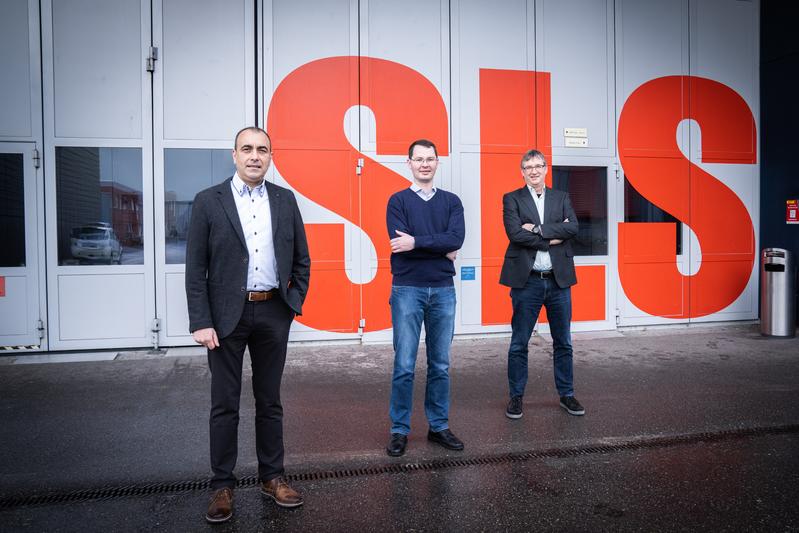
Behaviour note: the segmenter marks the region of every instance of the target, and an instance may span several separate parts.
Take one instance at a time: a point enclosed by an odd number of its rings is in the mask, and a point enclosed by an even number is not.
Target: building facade
[[[569,191],[581,225],[575,244],[578,283],[573,290],[575,330],[612,330],[616,327],[757,319],[757,258],[760,213],[759,128],[759,3],[735,0],[504,0],[496,3],[473,0],[5,0],[0,6],[0,182],[4,245],[0,251],[0,344],[29,351],[191,345],[184,291],[185,234],[195,193],[232,175],[231,138],[244,124],[266,127],[274,141],[274,161],[267,179],[295,190],[304,217],[313,265],[306,310],[292,328],[293,341],[383,342],[391,339],[388,297],[391,282],[385,208],[389,195],[408,185],[407,145],[420,136],[435,141],[441,157],[437,184],[463,198],[468,236],[456,262],[458,303],[456,335],[479,335],[509,332],[510,297],[497,280],[507,242],[502,225],[501,195],[523,184],[518,163],[523,152],[536,147],[548,155],[550,185]]]

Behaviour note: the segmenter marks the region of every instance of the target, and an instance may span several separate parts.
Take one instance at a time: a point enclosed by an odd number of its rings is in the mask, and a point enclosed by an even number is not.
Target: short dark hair
[[[411,159],[413,156],[413,151],[415,146],[420,146],[433,149],[437,159],[438,156],[437,151],[435,144],[431,141],[426,139],[417,139],[410,144],[408,151],[408,159]]]
[[[524,154],[521,159],[520,166],[523,168],[525,162],[535,158],[539,158],[543,160],[546,166],[546,159],[545,155],[541,152],[535,149],[531,149]]]
[[[234,150],[238,149],[237,148],[238,139],[242,133],[248,131],[259,132],[265,134],[269,142],[270,151],[271,151],[272,145],[271,137],[269,135],[265,130],[256,126],[249,126],[243,128],[237,132],[234,138]]]

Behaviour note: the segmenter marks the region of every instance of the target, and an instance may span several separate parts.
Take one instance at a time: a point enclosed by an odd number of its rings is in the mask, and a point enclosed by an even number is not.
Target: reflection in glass
[[[58,249],[59,265],[94,264],[143,264],[142,189],[142,150],[136,148],[56,147],[56,166]]]
[[[24,177],[23,160],[23,154],[17,153],[15,154],[0,154],[0,227],[3,233],[2,244],[0,248],[0,267],[20,267],[26,265],[25,248]]]
[[[680,221],[668,213],[662,210],[650,202],[637,191],[625,177],[624,184],[624,222],[671,222],[675,223],[676,231],[676,254],[681,256],[682,250],[682,229]]]
[[[572,240],[572,245],[575,255],[582,256],[608,255],[607,177],[607,171],[605,167],[556,166],[552,170],[552,178],[553,188],[568,192],[573,207],[577,216],[579,223],[578,235]]]
[[[165,255],[167,264],[183,264],[185,260],[185,252],[186,240],[193,201],[198,192],[220,182],[234,174],[235,170],[230,149],[165,149],[164,158],[165,202]]]

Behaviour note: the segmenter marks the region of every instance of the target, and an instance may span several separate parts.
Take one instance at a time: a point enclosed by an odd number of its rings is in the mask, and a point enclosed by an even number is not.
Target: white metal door
[[[184,282],[186,237],[192,202],[196,193],[233,175],[235,170],[231,155],[234,134],[243,127],[258,124],[255,109],[255,32],[253,0],[221,2],[186,0],[155,0],[153,4],[153,44],[158,50],[158,59],[154,66],[154,192],[156,288],[156,304],[159,321],[159,344],[166,346],[194,344],[190,334]]]
[[[150,346],[155,313],[152,204],[151,81],[147,67],[150,50],[150,0],[76,0],[68,2],[42,1],[42,45],[44,92],[45,181],[47,249],[49,340],[51,349],[117,348]]]
[[[616,3],[616,47],[617,145],[620,156],[619,174],[615,191],[617,210],[615,216],[618,231],[617,252],[618,278],[617,300],[618,324],[624,326],[685,322],[688,311],[688,281],[690,273],[690,232],[685,214],[680,220],[671,209],[675,203],[687,210],[687,191],[682,190],[672,202],[664,202],[661,195],[651,193],[643,185],[649,185],[658,192],[660,184],[668,184],[674,175],[688,173],[689,129],[684,125],[661,134],[665,122],[653,119],[651,132],[626,136],[626,124],[631,121],[644,122],[640,117],[661,107],[645,97],[639,105],[636,96],[650,83],[665,76],[688,74],[688,1],[660,0],[646,4],[624,0]],[[671,275],[672,283],[667,285],[664,274],[677,271],[681,276]],[[646,172],[635,168],[646,167]]]
[[[39,156],[33,143],[0,143],[0,225],[3,229],[3,245],[0,251],[0,346],[34,349],[39,347],[43,324],[40,320],[40,299],[41,281],[39,269],[39,250],[40,234],[37,198],[40,193],[34,159]]]

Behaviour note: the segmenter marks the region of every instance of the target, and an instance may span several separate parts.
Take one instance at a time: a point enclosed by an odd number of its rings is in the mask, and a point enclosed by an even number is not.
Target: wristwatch
[[[540,225],[534,225],[533,230],[532,228],[532,233],[536,234],[540,234]]]

